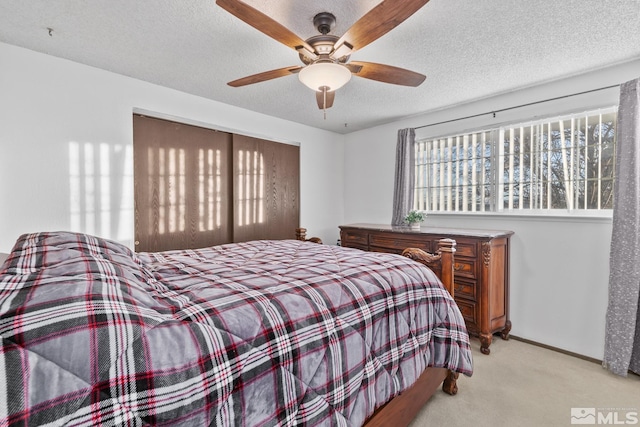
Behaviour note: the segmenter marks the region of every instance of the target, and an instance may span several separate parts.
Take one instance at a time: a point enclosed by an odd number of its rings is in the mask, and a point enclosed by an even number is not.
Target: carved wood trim
[[[432,254],[424,251],[424,250],[417,248],[407,248],[402,252],[402,256],[404,256],[424,264],[428,266],[437,262],[441,261],[441,254]]]
[[[324,244],[320,238],[316,237],[312,237],[308,239],[306,237],[307,228],[296,228],[296,239],[302,241],[307,241],[320,244]]]
[[[483,242],[482,245],[482,249],[483,259],[484,265],[488,267],[490,265],[491,257],[491,243],[489,242]]]
[[[453,297],[455,293],[454,286],[454,257],[456,242],[451,239],[441,239],[438,243],[436,254],[431,254],[419,248],[408,248],[403,251],[402,255],[421,263],[432,269],[440,279],[445,288]]]

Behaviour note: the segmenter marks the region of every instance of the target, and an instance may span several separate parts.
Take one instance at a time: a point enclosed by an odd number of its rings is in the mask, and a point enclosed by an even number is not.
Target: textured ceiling
[[[516,1],[494,0],[433,0],[394,30],[353,54],[351,59],[389,64],[426,74],[428,79],[418,88],[391,85],[356,77],[336,92],[336,99],[325,120],[315,101],[314,93],[299,82],[295,75],[238,88],[229,87],[225,82],[264,71],[301,64],[296,52],[264,35],[217,6],[214,0],[1,0],[0,5],[0,41],[82,63],[251,110],[320,128],[344,133],[508,91],[640,58],[640,0],[538,0]],[[330,11],[338,18],[332,34],[341,35],[361,16],[379,2],[374,0],[347,1],[297,0],[245,1],[278,21],[304,39],[317,34],[311,20],[317,12]]]

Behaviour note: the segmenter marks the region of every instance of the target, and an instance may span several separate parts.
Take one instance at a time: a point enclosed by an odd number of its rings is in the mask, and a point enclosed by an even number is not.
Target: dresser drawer
[[[352,247],[365,248],[369,245],[368,239],[368,235],[367,233],[347,231],[343,230],[341,234],[341,241],[343,246]]]
[[[443,235],[437,235],[431,237],[431,243],[433,247],[434,252],[436,251],[439,240],[446,238],[453,238],[456,242],[456,248],[455,257],[459,257],[476,258],[477,254],[477,245],[475,240],[468,239],[468,238]]]
[[[462,298],[467,299],[472,301],[476,301],[477,297],[476,295],[477,283],[473,281],[461,279],[456,277],[454,280],[454,299]]]
[[[473,329],[475,328],[477,305],[475,302],[468,301],[456,298],[455,300],[458,306],[465,321],[467,328],[469,329]],[[471,326],[473,323],[473,328]]]
[[[425,239],[413,239],[404,237],[400,235],[372,235],[370,237],[369,243],[371,247],[392,249],[395,252],[400,252],[409,247],[418,248],[431,253],[431,246],[429,241]]]
[[[471,242],[463,240],[456,240],[457,244],[456,247],[456,251],[455,255],[458,257],[463,257],[476,258],[477,254],[477,246],[475,242]]]
[[[402,250],[391,248],[385,247],[369,246],[369,251],[375,252],[390,253],[397,254],[401,254]]]
[[[456,277],[464,277],[472,279],[476,279],[476,259],[467,259],[459,257],[454,258],[454,273]],[[456,251],[456,257],[458,254]]]

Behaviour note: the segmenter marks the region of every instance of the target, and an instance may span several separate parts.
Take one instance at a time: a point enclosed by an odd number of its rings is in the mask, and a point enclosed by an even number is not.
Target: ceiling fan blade
[[[335,91],[316,91],[316,98],[319,109],[326,109],[332,107],[335,97]],[[325,93],[326,95],[326,105],[325,102]]]
[[[345,42],[352,46],[352,51],[360,49],[379,38],[400,24],[426,4],[430,0],[384,0],[368,12],[350,27],[347,31],[335,44],[337,49]]]
[[[351,63],[344,64],[345,67],[349,69],[349,70],[352,74],[356,74],[360,72],[363,66],[361,65],[357,65],[353,62],[349,62]]]
[[[386,83],[415,87],[420,85],[426,78],[426,76],[422,74],[405,69],[388,65],[368,62],[356,61],[352,61],[349,65],[362,67],[359,71],[352,71],[354,75],[361,77]]]
[[[293,32],[263,13],[249,5],[239,0],[216,0],[216,3],[225,10],[251,26],[272,38],[294,49],[296,49],[301,46],[312,52],[315,50],[312,47]]]
[[[303,67],[299,66],[292,66],[268,71],[252,75],[226,83],[230,86],[234,87],[238,87],[248,85],[265,81],[294,74],[299,72]]]

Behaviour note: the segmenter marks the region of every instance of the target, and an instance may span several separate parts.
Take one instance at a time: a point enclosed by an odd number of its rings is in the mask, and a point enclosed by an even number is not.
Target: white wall
[[[511,317],[513,324],[512,334],[524,338],[598,359],[602,359],[607,298],[611,218],[576,218],[491,215],[432,214],[426,221],[427,225],[489,229],[514,230],[511,253]],[[345,140],[345,223],[360,222],[390,223],[392,207],[395,148],[398,129],[425,125],[470,116],[621,83],[640,76],[640,60],[609,68],[463,105],[348,134]],[[421,128],[416,131],[417,137],[437,136],[506,123],[618,104],[618,89],[614,88],[515,109],[500,113],[440,125]]]
[[[8,252],[19,235],[26,232],[49,230],[69,230],[86,232],[117,240],[133,247],[132,118],[133,111],[144,110],[217,129],[255,136],[282,142],[299,143],[301,154],[301,225],[307,227],[312,234],[333,242],[337,237],[337,225],[343,221],[343,178],[342,174],[343,136],[245,110],[65,60],[0,43],[0,252]],[[73,154],[80,150],[92,149],[94,161],[78,160]],[[89,180],[92,174],[99,175],[94,181]]]

